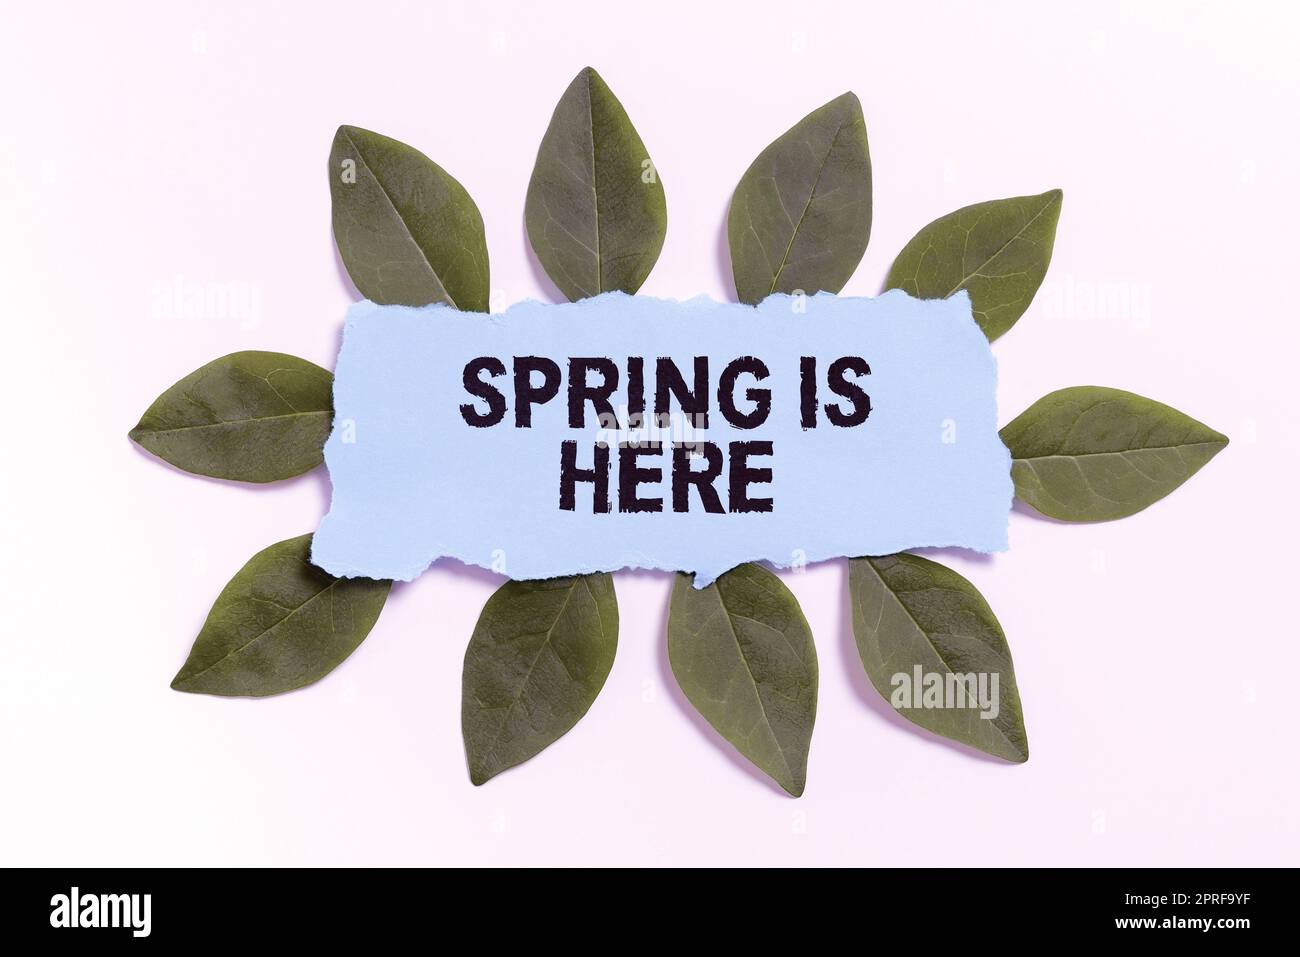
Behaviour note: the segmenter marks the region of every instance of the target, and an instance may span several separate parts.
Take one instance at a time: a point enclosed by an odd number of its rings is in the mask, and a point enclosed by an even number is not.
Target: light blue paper
[[[772,296],[756,307],[698,298],[683,302],[611,293],[572,304],[519,303],[500,315],[462,313],[445,306],[414,308],[359,303],[350,308],[335,375],[335,424],[324,453],[333,486],[331,507],[314,537],[312,561],[333,575],[411,580],[439,558],[451,557],[523,580],[633,567],[694,572],[700,588],[741,562],[764,560],[780,568],[844,556],[881,555],[923,546],[958,546],[982,552],[1005,551],[1012,494],[1009,453],[998,438],[995,401],[996,363],[963,292],[943,301],[920,301],[894,290],[878,298]],[[661,466],[664,481],[639,487],[641,497],[661,496],[664,512],[624,514],[617,509],[619,447],[611,447],[610,513],[593,515],[591,483],[578,483],[575,512],[559,508],[561,442],[576,439],[578,465],[590,469],[600,432],[589,404],[585,429],[568,428],[566,392],[569,357],[612,357],[621,375],[613,406],[626,409],[627,356],[644,356],[647,402],[653,412],[655,358],[671,356],[691,384],[692,358],[709,356],[710,427],[679,438],[717,441],[724,449],[724,471],[716,487],[727,504],[727,442],[770,439],[774,454],[749,463],[773,469],[771,484],[750,486],[750,495],[772,498],[772,512],[706,514],[693,488],[688,513],[672,512],[671,453],[640,459],[642,467]],[[553,358],[565,374],[557,398],[534,408],[532,428],[516,428],[511,375],[485,380],[504,392],[510,410],[500,425],[472,429],[461,416],[463,402],[487,409],[462,387],[463,367],[476,356],[497,356],[510,368],[515,355]],[[824,376],[833,359],[858,355],[870,364],[871,374],[853,380],[869,393],[873,411],[861,426],[837,428],[820,415],[816,429],[800,428],[799,356],[818,357],[820,403],[850,404],[830,392]],[[762,384],[743,374],[736,388],[740,410],[750,410],[743,391],[757,385],[773,390],[767,423],[750,431],[725,422],[717,402],[718,379],[727,363],[743,354],[763,359],[771,374]]]

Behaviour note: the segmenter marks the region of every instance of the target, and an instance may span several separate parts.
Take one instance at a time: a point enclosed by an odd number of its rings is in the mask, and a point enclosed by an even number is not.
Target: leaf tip
[[[847,91],[828,102],[821,110],[838,114],[845,118],[840,121],[850,126],[855,125],[859,122],[865,122],[860,100],[853,91]]]
[[[600,88],[608,89],[608,86],[599,73],[594,67],[589,65],[583,67],[575,77],[571,85],[585,87],[589,94],[594,85],[599,92]]]
[[[342,149],[349,149],[356,151],[362,148],[360,144],[372,141],[376,134],[364,128],[348,124],[342,124],[337,128],[331,144],[331,156],[336,151]]]

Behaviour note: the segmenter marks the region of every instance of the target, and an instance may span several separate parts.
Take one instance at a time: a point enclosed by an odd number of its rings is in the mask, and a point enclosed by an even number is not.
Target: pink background
[[[5,198],[0,230],[5,303],[4,636],[0,650],[0,861],[4,864],[1287,864],[1297,859],[1295,705],[1300,654],[1294,605],[1297,162],[1295,11],[1286,4],[940,4],[504,4],[137,4],[132,11],[5,2],[0,40]],[[372,635],[350,660],[315,687],[267,701],[221,700],[167,689],[217,591],[256,549],[314,528],[329,495],[324,472],[262,490],[188,477],[136,451],[125,435],[157,392],[202,363],[237,349],[278,349],[331,365],[351,289],[333,254],[325,160],[337,124],[358,124],[413,143],[458,177],[477,200],[487,225],[496,307],[549,292],[523,238],[522,205],[536,147],[559,93],[584,64],[600,69],[637,124],[666,184],[671,226],[646,294],[732,296],[720,232],[731,190],[754,154],[807,111],[850,88],[864,103],[875,175],[875,219],[868,255],[845,292],[875,294],[895,252],[926,221],[970,202],[1061,187],[1066,196],[1049,280],[1020,324],[996,345],[1004,421],[1055,387],[1094,383],[1132,389],[1169,403],[1231,435],[1232,446],[1171,498],[1124,522],[1072,527],[1013,513],[1011,552],[989,560],[945,556],[989,598],[1013,647],[1033,757],[1022,767],[987,760],[914,730],[874,698],[857,661],[848,626],[843,562],[783,576],[804,605],[820,650],[821,692],[805,798],[793,802],[753,773],[689,712],[666,667],[663,633],[670,579],[664,574],[617,575],[622,626],[615,670],[587,719],[540,757],[476,790],[467,780],[459,734],[460,659],[494,576],[443,566],[396,590]],[[177,311],[161,292],[176,282],[258,296],[249,315]]]

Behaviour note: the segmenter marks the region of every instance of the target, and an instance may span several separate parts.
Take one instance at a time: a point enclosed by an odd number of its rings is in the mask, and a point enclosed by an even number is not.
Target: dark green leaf
[[[915,235],[896,258],[887,280],[887,288],[896,288],[922,299],[943,299],[964,288],[970,295],[975,319],[991,342],[1006,332],[1024,313],[1041,284],[1050,263],[1063,193],[1058,189],[1043,194],[990,201],[969,206],[935,220]]]
[[[884,557],[850,560],[850,590],[854,636],[865,669],[873,686],[903,717],[928,730],[1013,762],[1028,760],[1028,746],[1010,652],[1000,625],[987,603],[970,582],[945,566],[908,553]],[[916,707],[923,702],[913,697],[910,707],[899,707],[908,700],[894,697],[907,686],[919,695],[923,689],[914,687],[917,666],[924,676],[937,675],[946,685],[957,686],[954,676],[985,675],[988,711],[976,701],[953,694],[944,707]],[[993,696],[993,675],[997,675],[997,694]]]
[[[1132,393],[1104,387],[1089,386],[1063,389],[1044,396],[1002,429],[1000,435],[1013,456],[1012,473],[1017,497],[1045,515],[1062,521],[1083,522],[1110,520],[1134,514],[1176,489],[1228,444],[1228,438],[1176,409]]]
[[[664,241],[667,219],[664,191],[647,151],[621,104],[596,71],[587,66],[579,73],[560,98],[541,143],[526,198],[525,221],[530,242],[543,268],[563,294],[571,301],[617,289],[632,295],[639,289],[656,261]]]
[[[482,217],[471,197],[459,182],[417,150],[392,138],[354,127],[340,126],[329,157],[334,237],[347,270],[360,293],[376,303],[418,306],[444,302],[463,311],[487,312],[489,307],[489,267]]]
[[[570,730],[591,706],[610,672],[617,647],[618,613],[612,579],[607,573],[538,581],[510,581],[501,586],[485,604],[465,654],[462,685],[462,728],[472,783],[479,786],[497,774],[532,757]]]
[[[276,543],[255,555],[228,583],[211,609],[186,662],[171,684],[175,690],[226,696],[265,696],[293,690],[316,682],[347,658],[370,632],[385,602],[392,582],[364,578],[336,579],[310,563],[311,534]]]
[[[742,177],[732,197],[728,218],[728,234],[734,280],[739,301],[754,304],[774,293],[839,291],[851,277],[867,246],[871,224],[871,169],[865,123],[857,96],[846,93],[809,114],[762,151]]]
[[[818,666],[811,631],[794,596],[776,575],[755,564],[742,564],[703,589],[694,589],[691,576],[679,574],[674,585],[668,625],[668,650],[672,671],[687,698],[720,734],[789,793],[798,797],[804,790],[809,746],[815,718],[818,681]]]
[[[312,469],[322,461],[322,449],[332,422],[332,374],[310,362],[285,354],[249,351],[232,354],[211,362],[183,378],[155,400],[128,436],[142,447],[185,471],[224,479],[261,483],[285,479]]]

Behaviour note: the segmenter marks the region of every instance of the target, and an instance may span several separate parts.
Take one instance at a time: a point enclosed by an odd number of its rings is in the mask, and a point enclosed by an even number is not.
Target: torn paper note
[[[312,560],[331,574],[409,580],[444,556],[525,580],[631,567],[695,572],[701,588],[738,563],[761,560],[785,567],[843,556],[879,555],[922,546],[960,546],[984,552],[1005,550],[1012,493],[1009,455],[996,433],[995,362],[964,292],[944,301],[919,301],[895,290],[877,299],[775,295],[756,307],[697,299],[681,302],[611,293],[572,304],[521,303],[498,315],[358,303],[350,309],[336,371],[334,429],[324,451],[333,487],[331,507],[315,536]]]

